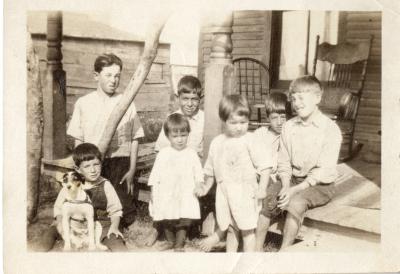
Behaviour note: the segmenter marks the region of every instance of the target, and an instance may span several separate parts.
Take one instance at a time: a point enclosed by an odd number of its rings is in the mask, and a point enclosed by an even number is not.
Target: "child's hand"
[[[134,187],[134,179],[135,171],[133,171],[129,170],[123,177],[121,180],[120,184],[126,183],[127,191],[127,193],[133,195]]]
[[[112,226],[111,225],[107,234],[107,238],[111,238],[110,237],[113,233],[116,237],[117,239],[120,235],[121,238],[123,238],[123,234],[118,230],[119,229]]]
[[[294,192],[293,188],[289,187],[287,188],[282,188],[282,189],[279,194],[278,207],[279,208],[282,210],[285,210],[289,204],[291,198],[294,194]]]

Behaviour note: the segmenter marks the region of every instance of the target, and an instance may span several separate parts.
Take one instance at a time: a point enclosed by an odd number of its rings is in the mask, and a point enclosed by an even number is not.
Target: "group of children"
[[[155,146],[158,153],[148,181],[151,188],[150,215],[156,223],[162,224],[168,248],[174,248],[177,252],[183,249],[188,231],[195,221],[201,219],[199,198],[208,193],[216,183],[215,206],[217,225],[216,233],[198,242],[201,249],[208,251],[226,236],[226,252],[236,252],[241,241],[245,252],[262,251],[270,222],[280,216],[285,216],[282,249],[292,244],[297,234],[306,210],[325,204],[332,198],[341,138],[340,130],[336,124],[320,112],[318,107],[322,94],[321,84],[315,77],[305,76],[292,81],[289,90],[290,104],[286,95],[282,93],[272,93],[267,97],[265,104],[270,127],[259,127],[255,132],[249,132],[250,107],[246,99],[239,95],[228,95],[223,97],[219,105],[219,116],[223,126],[223,132],[212,140],[203,168],[201,162],[204,153],[203,144],[204,114],[200,107],[202,89],[199,80],[192,76],[185,76],[179,81],[177,99],[180,109],[167,117]],[[104,229],[105,243],[112,251],[121,251],[125,249],[119,228],[128,225],[133,221],[132,206],[133,198],[131,194],[137,154],[137,139],[144,135],[133,104],[120,123],[101,168],[101,156],[96,147],[107,120],[120,95],[115,92],[118,86],[122,63],[118,57],[112,54],[104,54],[97,58],[95,64],[95,76],[98,83],[98,90],[78,99],[67,133],[74,137],[77,145],[73,153],[76,170],[86,178],[86,189],[94,189],[98,197],[103,197],[106,203],[99,207],[112,221],[108,229]],[[61,191],[56,202],[54,212],[56,223],[49,238],[55,239],[61,234],[59,222],[60,216],[59,208],[63,201]],[[292,109],[297,115],[289,120]],[[55,240],[48,240],[48,250]]]

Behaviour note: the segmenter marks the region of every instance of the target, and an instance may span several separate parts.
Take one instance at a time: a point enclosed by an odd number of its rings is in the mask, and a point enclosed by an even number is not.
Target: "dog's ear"
[[[76,172],[74,172],[74,174],[75,178],[83,184],[85,183],[85,179],[80,173]]]

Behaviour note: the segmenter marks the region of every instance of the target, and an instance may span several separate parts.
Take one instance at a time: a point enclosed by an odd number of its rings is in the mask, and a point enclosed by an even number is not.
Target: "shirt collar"
[[[195,120],[195,121],[199,120],[199,117],[200,109],[199,109],[196,114],[190,117],[184,116],[191,120]],[[181,109],[179,109],[174,113],[178,113],[184,115]]]
[[[318,109],[316,109],[312,116],[310,121],[309,122],[305,122],[298,116],[297,115],[294,119],[295,122],[299,124],[306,125],[312,124],[317,127],[319,128],[323,126],[324,124],[324,118],[320,110]]]
[[[108,99],[111,98],[115,98],[117,94],[116,92],[111,96],[109,96],[102,91],[97,89],[96,92],[96,93],[99,99],[100,98],[102,100]]]

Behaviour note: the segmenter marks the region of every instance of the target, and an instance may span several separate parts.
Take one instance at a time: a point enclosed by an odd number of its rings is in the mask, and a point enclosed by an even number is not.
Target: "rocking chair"
[[[265,115],[265,110],[263,113],[262,110],[265,109],[264,101],[269,93],[270,91],[269,83],[270,81],[270,75],[268,67],[260,61],[252,58],[242,57],[233,60],[235,72],[236,88],[238,92],[246,97],[249,103],[251,109],[253,113],[257,113],[256,119],[250,119],[250,124],[251,128],[258,127],[262,125],[266,125],[268,123],[262,122],[263,114]]]
[[[354,135],[359,106],[363,91],[366,76],[366,72],[373,36],[365,42],[355,44],[346,42],[335,45],[328,44],[326,42],[319,44],[319,36],[316,37],[316,49],[314,58],[312,75],[315,76],[317,64],[318,61],[327,63],[329,70],[327,74],[327,81],[322,81],[324,91],[320,105],[320,110],[336,121],[342,131],[343,139],[340,160],[343,162],[352,159],[361,149],[363,145],[359,143],[354,139]]]

